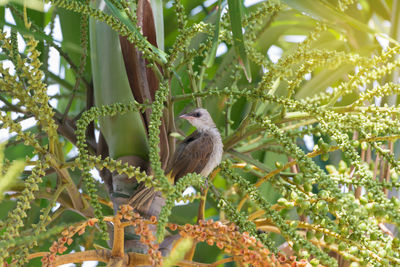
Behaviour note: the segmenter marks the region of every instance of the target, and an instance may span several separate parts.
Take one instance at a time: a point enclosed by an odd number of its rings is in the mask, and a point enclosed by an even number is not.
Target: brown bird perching
[[[198,129],[187,137],[179,144],[168,165],[165,172],[170,182],[175,183],[180,178],[189,173],[198,173],[206,178],[221,161],[223,152],[223,146],[220,134],[207,110],[200,108],[190,112],[179,117],[189,121],[189,122]],[[135,210],[140,212],[147,211],[156,195],[161,196],[161,192],[157,192],[152,188],[147,188],[143,189],[140,189],[138,194],[136,194],[130,198],[129,203]]]
[[[166,173],[169,179],[175,182],[180,178],[189,173],[197,173],[205,177],[207,177],[216,166],[221,162],[223,150],[223,146],[220,134],[216,126],[207,110],[200,108],[190,112],[179,117],[189,121],[189,122],[198,129],[187,137],[179,144],[166,169]]]

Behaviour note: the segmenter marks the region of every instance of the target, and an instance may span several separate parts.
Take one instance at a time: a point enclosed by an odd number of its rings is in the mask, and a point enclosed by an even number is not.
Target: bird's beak
[[[193,118],[194,117],[187,114],[184,114],[179,117],[183,119],[189,120]]]

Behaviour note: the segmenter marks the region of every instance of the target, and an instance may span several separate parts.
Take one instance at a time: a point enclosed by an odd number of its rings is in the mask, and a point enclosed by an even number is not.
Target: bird
[[[174,184],[182,177],[189,173],[197,173],[206,178],[221,161],[223,152],[223,143],[219,132],[215,124],[208,111],[202,108],[198,108],[190,112],[180,116],[180,118],[185,119],[197,129],[193,133],[185,138],[177,147],[165,169],[165,173],[169,181]],[[139,192],[135,194],[129,199],[128,203],[133,207],[135,211],[143,213],[147,212],[150,208],[156,196],[162,194],[151,187],[147,188],[143,182],[136,191]],[[205,188],[201,188],[202,193],[208,186],[207,178],[205,181]],[[162,204],[154,208],[161,208]]]
[[[203,108],[196,108],[196,109],[188,113],[182,115],[179,117],[186,120],[197,129],[194,132],[188,136],[178,145],[167,166],[165,172],[171,181],[175,183],[182,177],[189,173],[196,173],[206,177],[220,164],[223,152],[223,145],[221,136],[212,118],[207,110]]]

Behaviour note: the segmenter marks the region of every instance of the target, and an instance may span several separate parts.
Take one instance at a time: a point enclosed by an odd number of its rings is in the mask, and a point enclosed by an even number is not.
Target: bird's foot
[[[205,177],[204,181],[204,185],[200,187],[200,191],[202,196],[204,196],[208,190],[209,186],[208,181],[209,180],[208,177]]]

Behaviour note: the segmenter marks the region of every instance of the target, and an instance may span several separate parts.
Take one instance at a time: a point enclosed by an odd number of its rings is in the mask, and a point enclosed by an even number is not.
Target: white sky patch
[[[304,79],[306,80],[310,80],[312,77],[311,73],[308,73],[304,75]]]
[[[63,39],[62,36],[61,26],[59,16],[57,15],[54,19],[54,26],[52,35],[53,39],[56,43],[60,43],[62,40]],[[48,35],[49,35],[51,31],[50,24],[51,26],[50,22],[49,25],[48,23],[44,29],[44,32]]]
[[[61,66],[59,75],[60,77],[60,78],[64,79],[65,77],[65,67],[63,66]]]
[[[267,53],[270,59],[273,63],[277,63],[281,57],[283,52],[282,48],[279,47],[275,45],[272,45],[268,50],[268,52]]]
[[[46,25],[44,29],[44,33],[48,36],[50,33],[51,32],[50,23]]]
[[[201,6],[196,6],[198,7],[193,8],[190,13],[192,17],[193,16],[194,16],[201,12],[203,9]]]
[[[56,108],[58,104],[58,100],[56,99],[50,99],[49,102],[50,106],[54,108]]]
[[[24,170],[26,171],[30,171],[36,166],[34,165],[27,165],[29,166],[25,166]],[[38,155],[35,155],[29,160],[33,161],[37,161],[39,159]]]
[[[11,113],[11,119],[14,120],[18,118],[19,117],[21,117],[21,114],[20,113],[12,112]]]
[[[60,70],[60,56],[57,50],[51,47],[49,53],[49,70],[62,78],[65,76],[63,70]],[[54,39],[60,42],[62,41],[62,34],[60,22],[58,15],[54,22],[54,31],[53,33]],[[22,129],[25,130],[32,127],[36,124],[36,120],[34,118],[30,118],[21,122]],[[0,63],[2,63],[4,68],[7,68],[10,74],[11,75],[15,75],[15,68],[13,64],[10,60],[4,60]],[[7,129],[0,129],[0,141],[4,141],[11,138],[11,137],[15,136],[15,133],[9,133]],[[25,52],[26,44],[19,32],[17,35],[18,47],[19,52],[21,53]],[[51,96],[59,93],[59,84],[55,84],[48,86],[48,94]],[[9,23],[15,25],[15,21],[9,9],[7,7],[5,10],[5,20]],[[57,107],[58,100],[53,98],[50,103],[53,107]],[[3,31],[10,35],[11,28],[7,26],[4,26]],[[12,104],[16,104],[20,101],[13,98]],[[45,10],[49,10],[50,4],[45,4]],[[47,26],[47,33],[51,32],[50,31],[49,26]],[[15,116],[12,114],[13,118]]]
[[[14,132],[10,133],[8,129],[9,128],[4,128],[0,129],[0,142],[3,142],[10,139],[15,136],[16,136],[16,133]],[[28,129],[36,125],[36,121],[37,122],[35,118],[30,118],[20,122],[21,127],[23,131]],[[38,156],[36,154],[31,160],[33,161],[38,160]],[[30,170],[34,167],[32,166],[27,166],[26,165],[25,170]],[[12,116],[13,118],[13,113]]]
[[[87,261],[83,263],[82,266],[83,267],[96,267],[98,265],[98,261]]]
[[[17,135],[14,133],[9,133],[8,129],[1,128],[0,131],[0,142],[4,142],[11,138],[11,137]]]
[[[18,32],[17,36],[18,48],[19,53],[23,53],[25,51],[26,45],[26,44],[21,35]]]
[[[50,9],[51,5],[50,3],[45,3],[44,6],[44,12],[46,12]]]
[[[97,129],[95,129],[94,132],[96,142],[98,142],[99,141],[100,131]]]
[[[313,136],[311,135],[304,135],[303,139],[305,143],[306,148],[310,151],[312,151],[314,147],[314,143]]]
[[[349,191],[349,190],[348,186],[344,185],[341,185],[339,186],[341,190],[341,193],[348,193]]]
[[[375,102],[374,100],[376,106],[380,106],[382,101],[382,97],[374,97]]]
[[[11,32],[11,28],[8,26],[4,26],[3,28],[3,32],[6,33],[6,36],[9,36]]]
[[[265,0],[245,0],[244,2],[244,6],[247,7],[251,6],[264,1]]]
[[[16,23],[9,8],[6,8],[5,11],[5,18],[6,22],[7,22],[11,24],[16,25]]]
[[[268,72],[269,71],[266,67],[262,66],[262,71],[264,74]]]
[[[99,172],[96,168],[92,168],[90,172],[93,178],[98,181],[102,183],[103,183],[103,182],[100,176]]]
[[[165,5],[165,7],[166,9],[170,9],[173,5],[173,1],[168,1]]]
[[[94,267],[98,266],[98,261],[87,261],[82,263],[82,267]],[[76,265],[71,263],[67,264],[61,265],[58,266],[60,267],[76,267]],[[82,250],[83,251],[84,251],[83,247]]]
[[[363,85],[358,86],[359,91],[361,92],[365,92],[367,87],[366,86],[365,84]]]
[[[196,192],[196,190],[191,186],[187,188],[186,188],[184,192],[183,191],[183,196],[185,196],[191,194],[195,194]],[[178,206],[185,205],[189,203],[187,200],[186,202],[182,201],[176,202],[175,200],[175,205]]]
[[[37,121],[36,119],[32,117],[22,121],[20,124],[21,124],[22,130],[26,130],[36,125]]]
[[[383,20],[382,23],[384,27],[389,28],[390,28],[392,24],[391,23],[391,22],[387,20]]]
[[[55,18],[54,22],[53,39],[56,41],[61,42],[63,40],[60,21],[58,14]]]
[[[52,85],[48,85],[47,89],[47,93],[49,96],[53,96],[59,94],[60,90],[60,88],[59,84],[50,84]],[[59,100],[54,98],[49,100],[49,104],[53,107],[57,107],[58,101]]]
[[[8,129],[9,128],[1,128],[0,131],[0,142],[3,142],[15,136],[17,134],[14,132],[10,133]],[[35,118],[30,118],[20,122],[20,124],[22,128],[22,130],[26,130],[36,125],[36,121]]]
[[[19,99],[12,99],[11,103],[14,105],[18,104],[20,102]]]
[[[284,38],[285,41],[293,43],[299,43],[304,41],[307,37],[306,35],[285,35]]]
[[[208,7],[212,5],[216,2],[218,1],[216,0],[207,0],[202,4],[206,7]]]
[[[5,10],[5,20],[6,22],[11,24],[16,25],[15,21],[10,10],[7,7]],[[4,26],[3,28],[3,32],[5,32],[7,36],[10,36],[11,32],[11,27],[7,26]],[[4,64],[5,60],[4,62],[3,60],[3,66],[8,66]],[[15,71],[11,74],[15,73]],[[18,41],[19,43],[19,40]]]
[[[366,195],[366,191],[364,187],[361,187],[361,196]]]
[[[51,208],[51,211],[54,212],[57,210],[58,210],[58,209],[61,205],[58,203],[56,203],[54,207]]]
[[[216,57],[218,57],[226,53],[227,51],[227,45],[224,43],[220,43],[217,48],[216,55]]]
[[[68,157],[66,158],[72,158],[78,156],[79,153],[77,148],[74,146],[68,153],[66,156]]]
[[[58,52],[55,48],[51,47],[50,46],[49,52],[48,67],[49,71],[55,74],[55,75],[59,75],[62,79],[65,76],[64,71],[65,70],[60,68],[60,56]],[[60,93],[60,85],[58,84],[53,84],[48,86],[47,90],[48,96],[52,96],[56,95]],[[57,107],[58,101],[58,99],[50,99],[49,104],[53,107]]]
[[[386,51],[388,49],[389,45],[389,40],[386,38],[382,37],[378,35],[376,35],[376,38],[379,44],[380,44],[384,51]]]
[[[49,62],[48,60],[49,67],[49,71],[56,74],[60,74],[60,56],[58,52],[55,48],[51,47],[50,46],[49,53]],[[62,40],[61,26],[60,25],[59,17],[57,16],[55,19],[54,29],[53,34],[54,39],[60,41]],[[45,29],[45,31],[48,35],[50,33],[50,29],[48,24]]]
[[[14,75],[15,73],[15,68],[13,64],[10,60],[4,60],[0,63],[2,64],[4,69],[5,69],[6,72],[8,68],[8,72],[10,75]]]
[[[332,92],[333,94],[333,88],[331,87],[327,87],[326,90],[326,92],[331,94]]]
[[[104,1],[100,1],[100,3],[98,7],[99,10],[104,11],[104,10],[106,7],[106,2]]]
[[[226,13],[228,12],[228,5],[227,4],[223,6],[223,8],[221,12],[221,16],[222,16]]]
[[[53,96],[59,93],[59,85],[57,84],[52,84],[48,86],[47,89],[47,93],[49,96]]]

